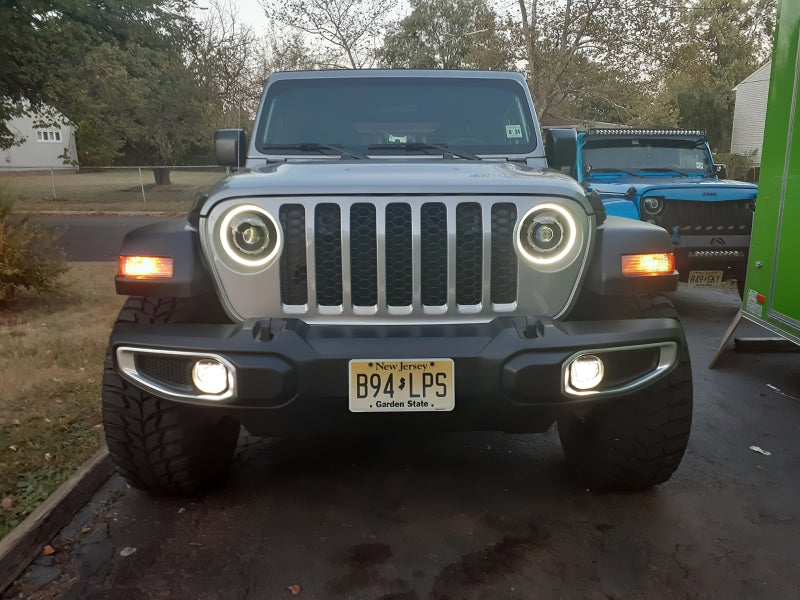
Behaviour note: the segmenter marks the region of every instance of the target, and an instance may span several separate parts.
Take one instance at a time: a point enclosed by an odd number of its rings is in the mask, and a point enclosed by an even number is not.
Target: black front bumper
[[[387,424],[425,426],[454,430],[544,431],[551,425],[558,410],[568,405],[626,397],[658,384],[687,350],[680,322],[669,318],[614,321],[555,322],[549,319],[507,317],[480,324],[381,326],[310,325],[295,319],[250,320],[238,325],[169,324],[165,325],[117,324],[110,338],[116,369],[135,386],[174,401],[208,407],[236,417],[254,434],[268,435],[346,428],[376,428]],[[455,408],[450,412],[350,413],[348,405],[350,359],[387,359],[450,358],[454,360]],[[565,362],[584,350],[602,355],[607,363],[606,389],[602,393],[580,396],[565,390]],[[203,399],[191,384],[191,365],[202,355],[221,358],[235,370],[233,392],[226,400]],[[135,357],[136,373],[120,369],[119,352]],[[664,348],[673,348],[675,356],[668,365],[658,363]]]

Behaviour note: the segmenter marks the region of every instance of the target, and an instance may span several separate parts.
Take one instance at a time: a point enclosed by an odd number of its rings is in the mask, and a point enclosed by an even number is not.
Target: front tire
[[[619,400],[608,400],[598,404],[585,414],[566,412],[558,417],[558,431],[568,465],[582,483],[590,489],[601,491],[620,490],[642,490],[668,480],[680,464],[688,443],[692,420],[693,398],[691,366],[687,347],[684,342],[676,368],[654,384],[632,396]],[[639,316],[643,318],[666,317],[677,318],[677,312],[665,297],[639,299]]]
[[[109,453],[117,470],[131,486],[158,495],[193,495],[218,486],[228,478],[240,427],[238,422],[227,417],[219,418],[210,411],[169,401],[140,389],[118,375],[109,352],[104,367],[102,394],[102,416]],[[123,307],[116,324],[152,324],[175,322],[183,322],[196,311],[186,300],[172,298],[130,298]]]

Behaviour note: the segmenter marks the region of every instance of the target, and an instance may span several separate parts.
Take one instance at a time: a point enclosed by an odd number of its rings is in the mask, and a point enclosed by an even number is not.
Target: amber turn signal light
[[[120,256],[119,276],[138,279],[169,278],[173,277],[173,258],[141,256]]]
[[[626,276],[651,276],[670,275],[674,272],[675,266],[674,253],[659,253],[657,254],[624,255],[621,257],[622,263],[622,273]]]

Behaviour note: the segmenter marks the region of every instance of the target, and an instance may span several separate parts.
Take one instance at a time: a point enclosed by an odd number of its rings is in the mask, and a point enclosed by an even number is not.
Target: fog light
[[[601,382],[604,376],[604,368],[602,360],[597,355],[582,355],[573,360],[569,367],[570,384],[574,389],[583,391],[592,389],[598,386]]]
[[[201,359],[196,362],[192,369],[192,378],[195,386],[201,392],[210,395],[218,395],[226,391],[229,386],[229,370],[224,364],[216,360],[210,359]]]

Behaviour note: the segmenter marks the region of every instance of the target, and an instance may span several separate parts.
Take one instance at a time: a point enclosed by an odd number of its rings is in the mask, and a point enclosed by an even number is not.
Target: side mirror
[[[577,132],[573,129],[551,129],[547,131],[545,142],[545,153],[549,167],[561,171],[566,167],[572,172],[576,163],[577,141]]]
[[[714,164],[714,171],[718,178],[722,179],[726,179],[728,177],[727,172],[727,168],[725,164]]]
[[[223,129],[215,131],[214,144],[217,164],[221,166],[240,168],[245,164],[247,147],[246,135],[244,129]]]

